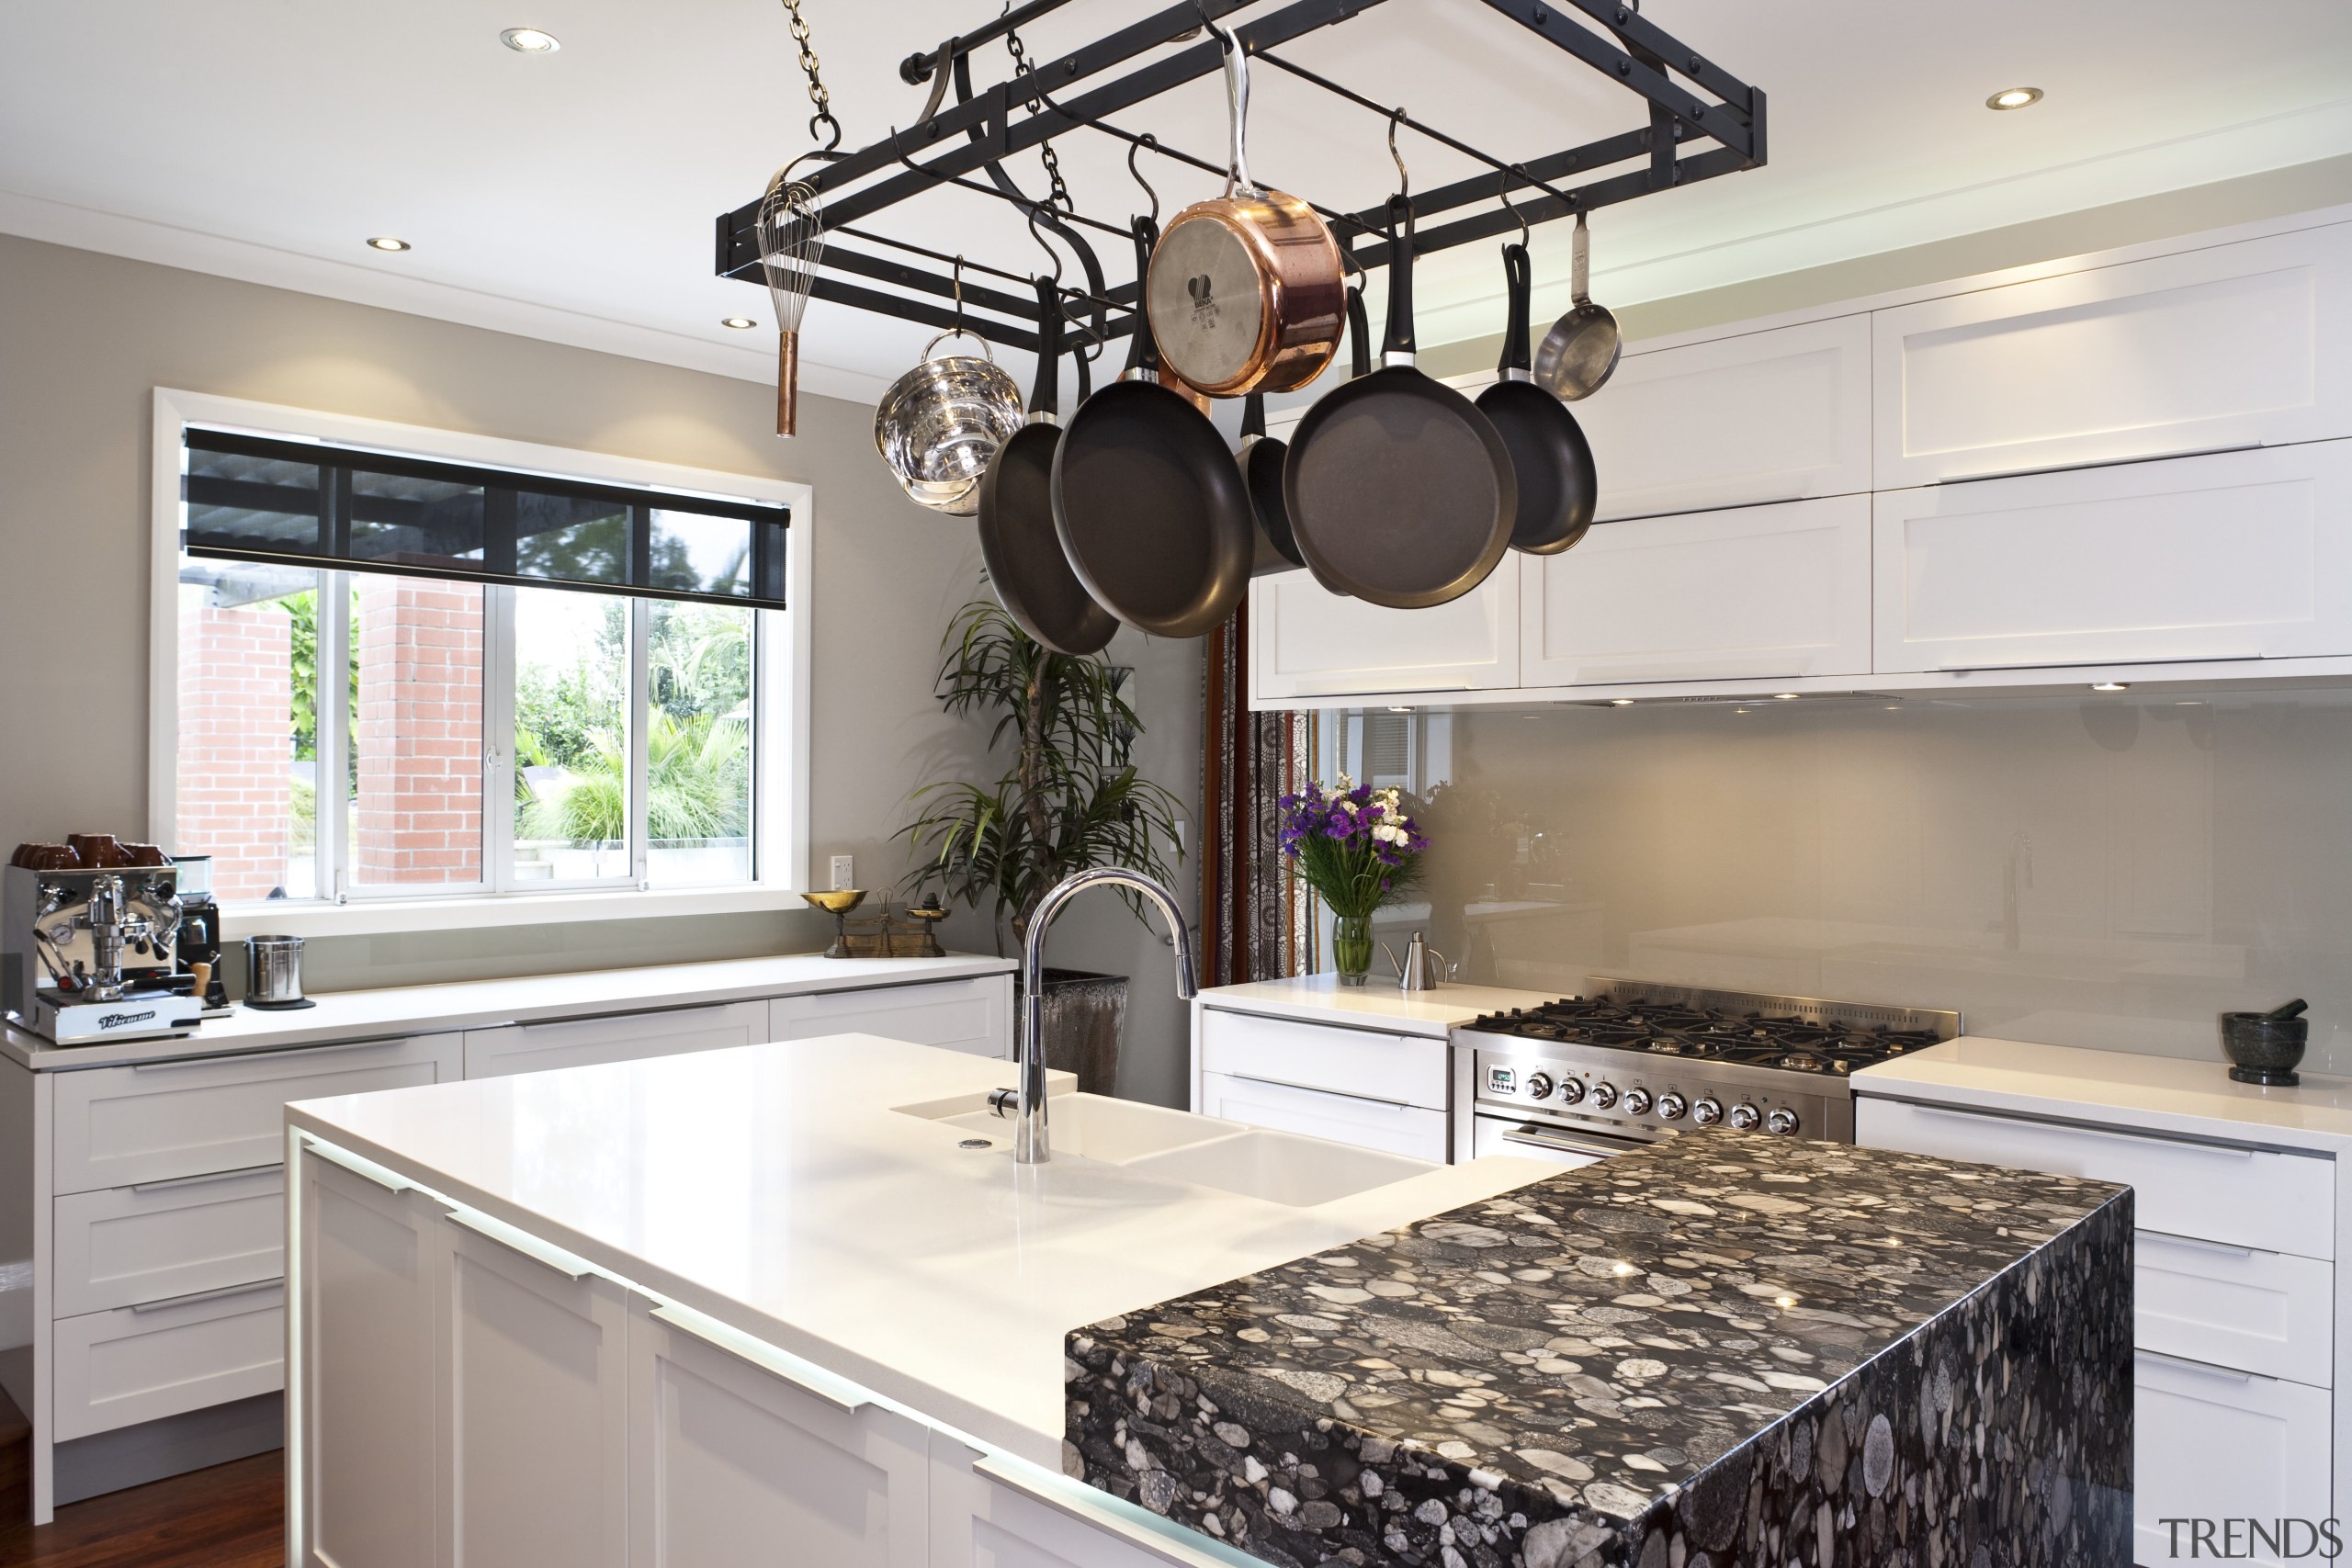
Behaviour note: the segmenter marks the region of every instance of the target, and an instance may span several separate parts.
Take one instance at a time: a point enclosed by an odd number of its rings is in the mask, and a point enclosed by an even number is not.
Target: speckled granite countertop
[[[1088,1480],[1274,1562],[1522,1563],[1533,1568],[1589,1562],[1778,1562],[1788,1531],[1858,1539],[1837,1561],[1883,1562],[1943,1530],[1964,1562],[1988,1545],[1995,1562],[2098,1560],[2129,1532],[2129,1451],[2080,1427],[2130,1427],[2129,1190],[1893,1153],[1714,1130],[1684,1136],[1072,1334],[1068,1437]],[[2030,1465],[2036,1484],[2004,1487],[1986,1465]]]

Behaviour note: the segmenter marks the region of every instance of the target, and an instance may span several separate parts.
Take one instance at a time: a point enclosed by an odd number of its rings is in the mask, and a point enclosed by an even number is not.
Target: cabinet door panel
[[[2134,1485],[2135,1561],[2154,1565],[2188,1558],[2191,1542],[2184,1538],[2176,1554],[2165,1518],[2258,1520],[2269,1527],[2283,1519],[2323,1521],[2331,1518],[2331,1403],[2325,1391],[2143,1353],[2135,1359]],[[2241,1523],[2236,1545],[2239,1560],[2275,1566],[2316,1560],[2306,1545],[2292,1556],[2249,1548]],[[2207,1542],[2205,1554],[2218,1557],[2217,1541]]]
[[[575,1278],[450,1220],[440,1224],[444,1396],[441,1445],[441,1509],[447,1525],[446,1568],[618,1568],[626,1557],[627,1311],[621,1287],[592,1274]]]
[[[1876,670],[1883,672],[2332,655],[2352,652],[2352,442],[2326,442],[2258,452],[2225,454],[1894,491],[1875,498]]]
[[[1441,1163],[1448,1160],[1447,1118],[1442,1111],[1212,1072],[1202,1074],[1202,1114]]]
[[[300,1562],[307,1568],[433,1568],[436,1562],[435,1392],[439,1381],[435,1319],[434,1206],[414,1190],[395,1193],[311,1153],[300,1162],[301,1280],[300,1415]]]
[[[632,1303],[629,1320],[630,1396],[629,1529],[631,1568],[740,1568],[743,1563],[783,1561],[846,1568],[928,1568],[929,1486],[925,1430],[911,1420],[871,1404],[838,1399],[655,1317],[641,1298]]]
[[[943,1433],[931,1436],[933,1514],[931,1568],[1222,1568],[1230,1556],[1213,1555],[1190,1544],[1205,1539],[1130,1506],[1124,1509],[1110,1496],[1038,1472],[1034,1467],[998,1456],[982,1456]]]
[[[280,1167],[62,1196],[54,1201],[55,1312],[59,1317],[150,1302],[279,1278],[284,1272],[284,1172]]]
[[[1513,552],[1478,589],[1445,604],[1417,610],[1393,610],[1329,592],[1303,570],[1261,577],[1250,584],[1250,687],[1253,705],[1280,705],[1363,694],[1435,692],[1510,688],[1520,684],[1520,641],[1516,619],[1521,558]]]
[[[766,1004],[756,1000],[469,1031],[464,1034],[465,1077],[476,1078],[657,1056],[763,1043],[767,1037]]]
[[[56,1092],[55,1190],[74,1192],[276,1164],[284,1159],[283,1106],[288,1101],[432,1083],[455,1076],[458,1037],[444,1034],[332,1047],[169,1061],[61,1073]]]
[[[1593,448],[1599,488],[1598,516],[1604,520],[1863,492],[1871,489],[1871,320],[1865,313],[1651,351],[1634,345],[1602,389],[1572,407]]]
[[[1001,1058],[1012,1055],[1012,980],[1008,975],[952,981],[777,997],[770,1004],[770,1038],[778,1042],[846,1032],[862,1032]]]
[[[2335,1268],[2324,1260],[2169,1236],[2143,1229],[2135,1237],[2135,1342],[2140,1348],[2200,1362],[2323,1387],[2331,1385]]]
[[[2339,224],[1962,294],[1874,313],[1876,487],[1883,491],[1959,478],[2352,435],[2352,225]]]
[[[1204,1071],[1243,1075],[1271,1082],[1319,1089],[1442,1111],[1447,1107],[1448,1047],[1445,1040],[1324,1025],[1204,1007],[1199,1014],[1199,1065]]]
[[[194,1297],[61,1319],[54,1324],[53,1438],[61,1441],[276,1391],[282,1387],[285,1327],[283,1284],[271,1280]]]
[[[1869,671],[1871,654],[1871,499],[1857,495],[1596,525],[1579,545],[1560,556],[1531,559],[1524,571],[1522,678],[1531,687],[1860,673]]]

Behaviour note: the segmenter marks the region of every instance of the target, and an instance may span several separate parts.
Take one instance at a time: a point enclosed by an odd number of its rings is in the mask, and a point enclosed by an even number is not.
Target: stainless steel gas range
[[[1852,1143],[1853,1115],[1849,1075],[1856,1069],[1953,1038],[1962,1031],[1959,1012],[1701,989],[1596,976],[1590,995],[1478,1018],[1453,1032],[1457,1058],[1470,1058],[1470,1156],[1506,1152],[1582,1165],[1690,1127],[1720,1124],[1784,1136]]]

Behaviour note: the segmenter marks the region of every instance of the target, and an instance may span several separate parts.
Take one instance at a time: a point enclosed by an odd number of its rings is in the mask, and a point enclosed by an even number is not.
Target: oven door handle
[[[1578,1154],[1607,1157],[1631,1151],[1642,1145],[1638,1141],[1599,1138],[1587,1138],[1531,1123],[1523,1123],[1501,1133],[1501,1141],[1555,1152]]]

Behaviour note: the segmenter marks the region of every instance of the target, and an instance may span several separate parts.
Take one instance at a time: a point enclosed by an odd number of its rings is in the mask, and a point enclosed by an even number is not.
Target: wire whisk
[[[799,329],[823,250],[820,195],[810,184],[789,177],[803,158],[779,169],[767,185],[755,226],[762,271],[773,302],[779,334],[776,434],[788,437],[796,433],[797,412],[797,351]]]

